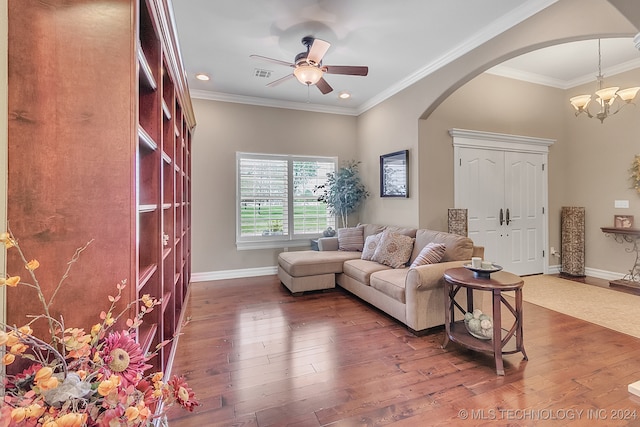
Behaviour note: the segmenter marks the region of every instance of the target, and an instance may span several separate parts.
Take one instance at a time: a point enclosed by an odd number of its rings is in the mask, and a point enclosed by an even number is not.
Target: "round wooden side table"
[[[525,360],[529,360],[524,349],[523,336],[522,288],[524,283],[521,277],[514,274],[502,271],[492,273],[489,278],[476,277],[473,271],[463,267],[446,269],[444,274],[445,282],[445,338],[442,348],[446,347],[450,340],[476,351],[489,352],[494,354],[497,375],[505,375],[502,355],[521,352]],[[487,291],[492,293],[493,338],[489,340],[483,340],[472,336],[467,330],[463,320],[455,321],[455,314],[457,309],[461,314],[474,311],[473,290]],[[506,307],[514,316],[514,322],[509,329],[503,329],[501,310],[502,306]],[[467,305],[466,310],[455,300],[456,296],[462,288],[466,288]],[[515,291],[515,308],[503,297],[502,292]]]

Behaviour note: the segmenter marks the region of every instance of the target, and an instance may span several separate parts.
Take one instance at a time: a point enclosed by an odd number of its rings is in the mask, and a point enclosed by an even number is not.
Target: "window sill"
[[[287,240],[276,240],[254,241],[250,241],[236,242],[237,250],[247,250],[270,249],[281,249],[295,247],[297,248],[302,247],[311,247],[311,240],[313,237],[309,236],[311,237],[303,239]]]

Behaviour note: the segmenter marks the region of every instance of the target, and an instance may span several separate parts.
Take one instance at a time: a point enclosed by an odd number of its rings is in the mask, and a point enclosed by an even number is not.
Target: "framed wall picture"
[[[380,197],[400,197],[409,198],[408,185],[408,149],[396,152],[387,154],[380,156]]]
[[[614,215],[614,227],[617,228],[633,228],[634,220],[634,216],[632,215]]]

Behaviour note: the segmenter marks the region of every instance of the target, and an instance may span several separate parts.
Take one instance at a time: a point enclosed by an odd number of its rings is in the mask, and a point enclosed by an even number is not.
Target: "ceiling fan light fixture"
[[[299,82],[305,85],[314,85],[321,79],[323,75],[323,71],[319,68],[315,66],[307,64],[298,65],[294,70],[293,73]]]

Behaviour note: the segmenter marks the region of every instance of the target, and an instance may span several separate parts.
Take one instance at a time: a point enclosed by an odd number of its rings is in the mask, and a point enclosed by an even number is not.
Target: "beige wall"
[[[441,230],[447,230],[446,209],[454,206],[453,169],[453,150],[452,139],[447,130],[456,128],[555,139],[556,143],[550,147],[549,162],[549,181],[554,183],[549,186],[550,211],[555,212],[557,200],[562,200],[563,181],[555,179],[564,159],[562,155],[562,147],[567,144],[563,135],[563,113],[567,102],[563,90],[538,85],[488,74],[482,74],[456,91],[448,98],[425,120],[420,120],[420,186],[421,190],[420,205],[420,224],[425,227]],[[556,229],[549,234],[558,234]]]
[[[627,272],[633,264],[634,257],[623,250],[631,245],[622,246],[603,234],[599,227],[612,227],[614,214],[634,215],[637,222],[636,227],[640,226],[640,195],[630,188],[629,171],[634,155],[640,154],[640,106],[629,105],[614,116],[606,119],[602,125],[598,120],[580,117],[567,121],[567,131],[571,138],[571,143],[568,147],[567,160],[564,165],[566,172],[563,178],[567,181],[568,190],[564,202],[568,206],[585,206],[586,264],[589,268],[620,272]],[[605,76],[605,84],[613,86],[627,87],[640,85],[640,68],[617,76]],[[568,97],[583,93],[593,93],[597,86],[593,83],[569,90]],[[630,209],[614,208],[614,200],[629,200]]]
[[[420,126],[420,224],[430,228],[446,230],[446,209],[453,205],[453,149],[449,129],[458,128],[548,138],[558,141],[549,149],[549,247],[560,248],[560,212],[562,206],[584,206],[586,211],[586,264],[588,268],[610,272],[627,272],[634,259],[601,232],[600,227],[612,225],[614,214],[640,215],[640,197],[629,187],[628,172],[633,156],[640,152],[640,108],[628,106],[602,124],[598,120],[576,117],[567,99],[580,93],[593,93],[596,81],[567,91],[486,74],[482,74],[459,89],[443,102]],[[640,83],[640,68],[629,72],[607,78],[608,83],[626,87]],[[614,202],[618,199],[630,201],[630,209],[614,209]],[[559,259],[549,258],[549,265],[559,264]]]
[[[193,103],[197,122],[193,143],[192,186],[192,269],[196,273],[276,266],[278,250],[236,250],[235,242],[236,184],[235,156],[237,151],[276,154],[289,154],[331,156],[338,156],[340,161],[355,159],[356,117],[335,115],[195,99]]]
[[[596,0],[561,0],[545,10],[429,75],[408,88],[372,108],[358,118],[358,155],[364,159],[375,159],[390,141],[400,141],[404,145],[413,149],[412,158],[413,162],[412,195],[420,194],[419,199],[412,198],[404,204],[405,214],[399,214],[399,209],[385,209],[385,202],[374,198],[366,203],[368,208],[361,214],[364,222],[394,223],[399,221],[423,227],[446,229],[445,210],[453,204],[452,144],[446,131],[455,120],[443,116],[444,109],[432,121],[430,115],[455,91],[492,66],[523,53],[559,43],[583,39],[612,36],[633,36],[639,31],[608,2]],[[505,83],[505,90],[498,94],[480,93],[481,87],[469,86],[466,91],[479,91],[469,96],[474,100],[460,102],[455,108],[460,116],[454,126],[558,139],[558,143],[551,148],[549,180],[550,184],[550,245],[559,246],[559,236],[559,207],[574,201],[567,196],[586,191],[574,189],[568,176],[576,170],[568,125],[564,125],[559,117],[554,117],[549,99],[556,99],[561,106],[557,113],[571,116],[571,106],[564,101],[562,92],[542,87],[525,89],[527,97],[511,93],[507,88],[520,83]],[[597,250],[593,247],[587,250],[587,266],[612,271],[624,271],[630,267],[613,255],[601,256],[608,250]],[[375,182],[377,172],[369,171],[368,182]],[[577,186],[584,180],[577,175],[571,175]],[[591,244],[594,235],[592,231],[587,238],[587,244]],[[592,173],[596,165],[591,165],[584,173]],[[384,129],[385,124],[393,125],[393,129]],[[488,82],[492,81],[491,77],[481,77]],[[477,113],[481,114],[479,118],[470,117]],[[507,114],[511,120],[501,120]],[[510,107],[501,109],[505,102]],[[582,138],[579,132],[574,138]],[[593,153],[594,158],[602,155]],[[446,124],[439,120],[449,120]]]
[[[631,135],[638,135],[636,123],[627,130],[613,120],[625,120],[625,110],[602,127],[598,122],[585,124],[602,132],[602,138],[580,126],[586,119],[574,117],[567,99],[573,93],[480,73],[496,64],[525,52],[557,43],[600,36],[632,36],[638,31],[610,3],[597,0],[561,0],[549,8],[379,104],[357,118],[200,100],[194,100],[198,123],[194,140],[193,189],[193,272],[204,272],[275,266],[278,250],[235,251],[235,209],[228,208],[235,205],[235,151],[330,155],[338,155],[340,159],[359,158],[364,181],[372,194],[359,215],[362,221],[446,230],[446,208],[453,206],[453,151],[448,129],[454,127],[557,139],[549,154],[549,246],[559,247],[559,210],[564,205],[584,205],[588,211],[587,267],[622,272],[629,268],[620,248],[599,234],[600,222],[613,217],[613,190],[630,164],[629,146],[617,152],[618,160],[607,167],[619,170],[614,178],[609,170],[596,179],[600,166],[596,161],[611,150],[601,149],[601,141],[614,136],[633,144]],[[403,149],[410,149],[410,198],[379,198],[379,155]],[[631,200],[632,208],[637,210],[638,196],[623,188],[615,198]],[[585,138],[592,152],[588,154],[582,149]],[[577,158],[589,165],[583,169],[575,162]],[[576,15],[578,9],[590,12]],[[607,133],[606,126],[616,127]]]

